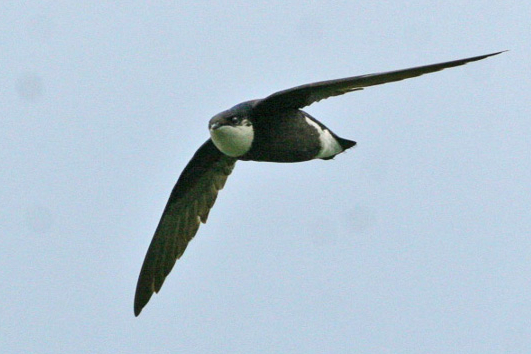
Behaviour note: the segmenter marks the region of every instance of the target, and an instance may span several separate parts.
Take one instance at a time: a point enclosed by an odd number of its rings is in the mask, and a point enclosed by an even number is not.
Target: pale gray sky
[[[263,2],[167,1],[151,2],[5,1],[0,8],[0,196],[1,266],[0,351],[5,354],[28,353],[526,353],[531,347],[531,60],[530,1],[274,1]],[[358,142],[358,147],[332,160],[289,165],[239,162],[209,217],[161,289],[137,319],[133,315],[133,295],[141,263],[172,187],[188,160],[208,135],[207,123],[211,116],[238,103],[308,82],[396,69],[473,56],[507,49],[508,53],[462,67],[321,101],[306,110],[341,136]]]

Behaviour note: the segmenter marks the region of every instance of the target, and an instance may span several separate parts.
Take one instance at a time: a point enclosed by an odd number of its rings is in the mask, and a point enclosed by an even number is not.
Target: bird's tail
[[[338,137],[336,139],[343,149],[344,150],[346,150],[356,145],[357,143],[354,141]]]

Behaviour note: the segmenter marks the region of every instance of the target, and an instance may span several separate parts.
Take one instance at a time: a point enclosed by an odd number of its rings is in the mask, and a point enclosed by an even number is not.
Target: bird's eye
[[[232,124],[236,124],[239,123],[239,118],[236,116],[234,116],[229,119]]]

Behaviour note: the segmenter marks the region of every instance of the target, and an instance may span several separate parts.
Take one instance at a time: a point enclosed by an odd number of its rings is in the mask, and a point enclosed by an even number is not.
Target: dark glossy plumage
[[[319,151],[319,136],[315,128],[305,122],[308,118],[324,129],[328,129],[331,134],[337,139],[345,150],[356,145],[356,142],[346,139],[340,138],[325,126],[307,113],[298,109],[288,109],[288,110],[274,114],[272,118],[268,119],[264,116],[253,119],[253,125],[255,128],[255,135],[253,145],[250,151],[239,158],[240,160],[263,161],[267,162],[290,163],[308,161],[314,159]]]
[[[223,188],[228,176],[233,170],[236,160],[221,153],[209,139],[200,147],[182,173],[173,189],[147,252],[139,277],[136,290],[134,306],[135,315],[139,314],[154,292],[158,292],[177,259],[181,257],[189,242],[195,235],[201,222],[205,223],[217,197],[218,191]]]
[[[210,139],[201,146],[185,168],[174,187],[146,255],[137,284],[134,307],[135,315],[139,314],[154,292],[158,292],[177,259],[182,255],[189,242],[195,235],[201,222],[206,222],[209,212],[215,201],[219,190],[222,189],[237,160],[252,160],[286,162],[305,161],[316,157],[315,145],[303,140],[318,141],[318,136],[310,125],[297,124],[308,118],[323,129],[327,127],[299,109],[323,99],[362,89],[366,87],[402,80],[480,60],[502,52],[490,54],[452,61],[407,69],[319,82],[300,86],[277,92],[263,99],[245,102],[215,116],[220,121],[228,122],[234,115],[241,114],[250,117],[256,132],[251,149],[244,155],[237,157],[230,157],[220,152]],[[330,131],[330,133],[345,150],[354,145],[353,141],[340,138]]]
[[[405,79],[416,77],[429,73],[440,71],[444,69],[463,65],[472,62],[481,60],[485,58],[503,53],[504,51],[458,60],[416,67],[393,71],[363,75],[302,85],[274,93],[255,104],[255,111],[274,112],[282,111],[291,108],[302,108],[324,99],[354,91],[361,90],[366,87],[404,80]]]

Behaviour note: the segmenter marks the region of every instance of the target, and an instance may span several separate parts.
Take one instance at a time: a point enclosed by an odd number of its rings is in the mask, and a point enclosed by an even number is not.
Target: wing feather
[[[257,102],[254,108],[255,112],[260,113],[273,113],[287,110],[288,109],[299,109],[329,97],[341,95],[350,92],[360,90],[367,87],[411,78],[453,67],[484,59],[499,54],[503,52],[497,52],[489,54],[463,59],[422,66],[399,70],[351,77],[308,84],[295,87],[272,94],[264,99]]]
[[[222,189],[237,160],[222,154],[209,139],[198,150],[183,171],[172,191],[146,255],[140,272],[135,295],[134,307],[135,315],[138,316],[142,309],[148,302],[154,292],[158,292],[162,286],[166,277],[172,269],[177,259],[181,257],[189,242],[195,235],[201,222],[206,223],[209,212],[217,197],[218,191]]]

